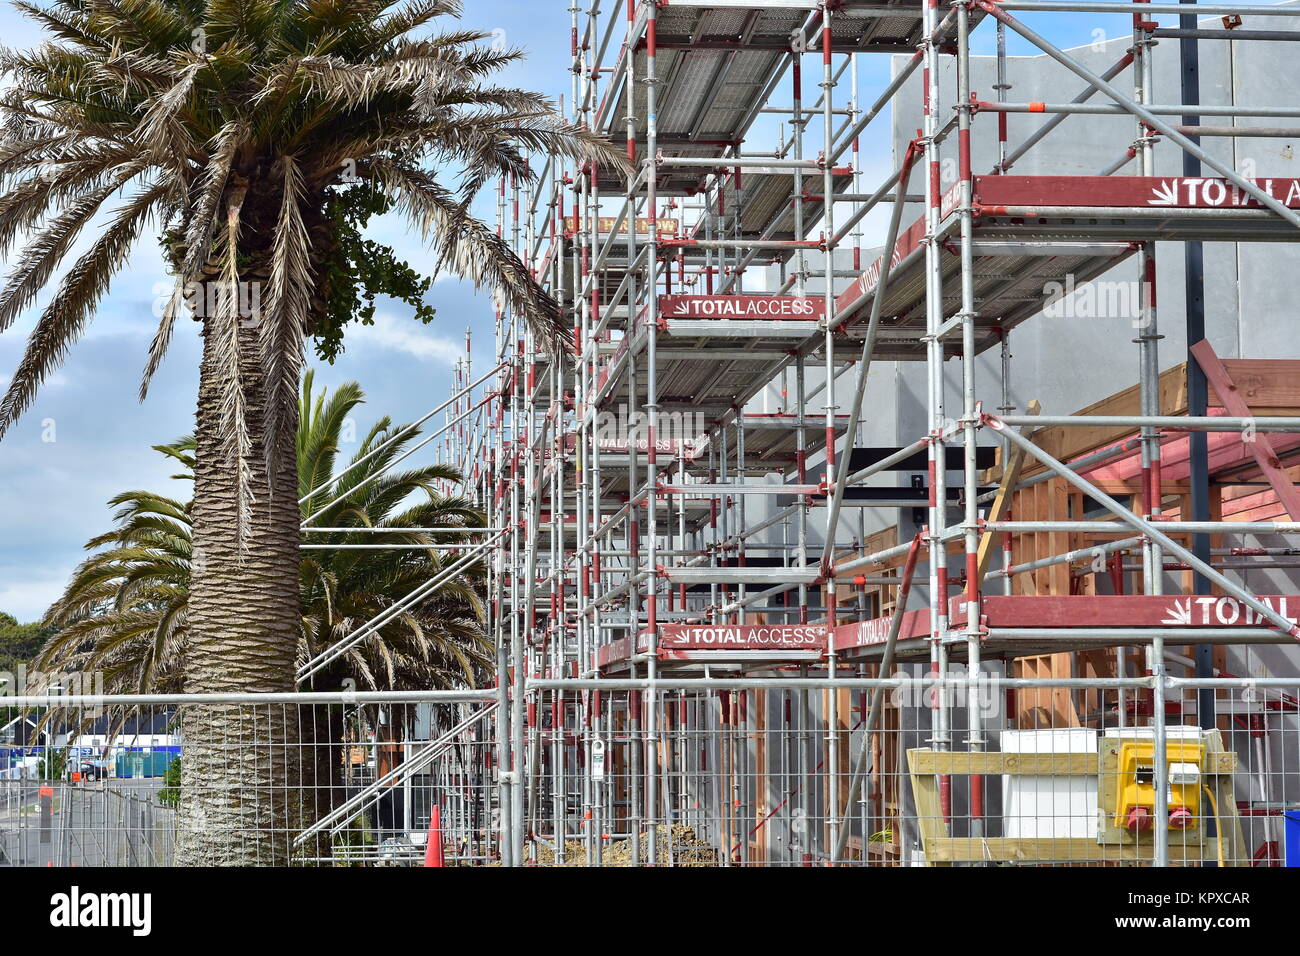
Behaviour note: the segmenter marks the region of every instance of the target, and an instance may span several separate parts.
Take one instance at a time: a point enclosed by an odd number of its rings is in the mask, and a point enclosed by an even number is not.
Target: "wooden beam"
[[[964,838],[940,837],[925,847],[927,863],[936,864],[996,861],[1053,863],[1073,863],[1115,861],[1151,862],[1154,850],[1149,839],[1137,844],[1100,844],[1093,838]],[[1206,846],[1213,855],[1213,842],[1180,844],[1171,838],[1168,850],[1171,860],[1200,862],[1211,857],[1206,855]],[[1232,857],[1227,865],[1247,865],[1238,859]]]
[[[1300,406],[1300,361],[1283,359],[1221,359],[1222,363],[1235,387],[1235,392],[1254,409],[1268,408],[1272,410],[1290,406]],[[1217,390],[1212,384],[1209,396],[1209,405],[1227,407]]]
[[[940,841],[948,838],[947,827],[943,818],[941,802],[938,792],[937,779],[934,774],[918,772],[916,762],[918,755],[930,751],[911,749],[907,751],[909,779],[911,783],[916,814],[917,825],[927,863],[935,862],[932,847],[936,847]]]
[[[1223,359],[1222,363],[1240,396],[1248,403],[1256,415],[1289,416],[1300,415],[1300,360],[1276,359]],[[1036,430],[1027,437],[1059,460],[1066,461],[1134,435],[1137,430],[1123,427],[1078,427],[1050,426]],[[1186,364],[1181,363],[1162,372],[1159,379],[1160,415],[1185,415],[1188,408]],[[1134,385],[1073,413],[1080,415],[1140,415],[1140,387]],[[1208,397],[1210,406],[1227,408],[1224,398],[1211,382]],[[1020,473],[1023,479],[1041,472],[1045,467],[1035,461],[1026,464]],[[998,478],[993,471],[985,477],[990,483]]]
[[[991,521],[1001,521],[1009,508],[1015,485],[1018,483],[1026,453],[1023,448],[1016,446],[1012,450],[1001,477],[998,490],[986,520]],[[978,550],[977,576],[980,583],[983,581],[998,535],[985,532],[981,539]],[[1029,402],[1025,414],[1037,416],[1041,407],[1038,400],[1034,399]]]
[[[997,752],[957,752],[914,749],[909,752],[909,762],[913,774],[954,775],[979,774],[1014,774],[1044,776],[1096,776],[1099,772],[1098,754],[1094,753],[1019,753]],[[1205,753],[1203,771],[1205,775],[1232,774],[1238,768],[1236,752],[1220,752]]]
[[[1036,430],[1027,437],[1058,460],[1065,461],[1117,442],[1134,434],[1135,430],[1126,426],[1095,426],[1089,427],[1049,426]],[[1160,408],[1163,415],[1185,414],[1187,406],[1186,365],[1180,364],[1161,373],[1159,383]],[[1135,385],[1073,413],[1082,416],[1134,416],[1140,414],[1140,387]],[[1022,469],[1022,479],[1044,471],[1044,466],[1034,460]]]

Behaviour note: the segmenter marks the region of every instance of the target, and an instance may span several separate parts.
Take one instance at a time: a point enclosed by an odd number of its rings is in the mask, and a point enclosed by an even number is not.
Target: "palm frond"
[[[31,402],[45,376],[61,363],[69,347],[82,332],[94,308],[107,289],[114,273],[128,255],[156,204],[166,191],[166,184],[158,184],[140,192],[122,209],[85,255],[81,257],[64,278],[52,301],[39,320],[29,339],[26,351],[4,397],[0,402],[0,438]]]
[[[310,246],[301,206],[305,198],[305,187],[299,163],[290,155],[281,158],[283,173],[281,204],[275,230],[267,306],[259,328],[264,398],[267,407],[264,440],[272,493],[276,493],[274,469],[269,466],[281,444],[288,439],[284,426],[287,413],[295,408],[303,362],[303,344],[309,321],[310,293],[313,276]]]
[[[554,348],[560,343],[568,343],[570,335],[562,321],[559,303],[535,281],[526,266],[510,248],[506,241],[483,223],[469,215],[463,204],[431,175],[404,163],[375,158],[368,168],[392,193],[400,195],[397,206],[427,239],[431,238],[436,258],[434,274],[444,265],[454,274],[473,282],[476,288],[494,289],[507,306],[523,316],[541,342]]]
[[[168,692],[183,687],[187,643],[192,523],[189,505],[174,497],[141,490],[118,493],[110,501],[116,526],[87,543],[89,553],[45,618],[56,630],[40,654],[41,667],[51,670],[101,670],[110,692]],[[352,647],[332,667],[330,680],[351,678],[361,686],[377,689],[476,686],[494,663],[483,628],[482,567],[476,562],[423,600],[406,608]],[[304,551],[299,566],[301,611],[298,660],[303,663],[380,613],[389,610],[446,566],[442,551],[328,548]],[[393,528],[388,534],[363,535],[335,531],[320,537],[321,543],[455,543],[459,536],[395,530],[408,527],[481,528],[485,519],[465,498],[439,496],[434,487],[437,481],[459,481],[459,473],[445,465],[430,465],[389,476],[375,458],[358,467],[361,476],[329,519],[340,527]],[[298,444],[303,451],[303,483],[311,462],[333,461],[347,414],[365,399],[355,381],[315,394],[313,374],[307,373],[301,390]],[[155,447],[168,458],[191,468],[192,437]],[[388,433],[392,422],[383,417],[370,432],[371,439]]]
[[[140,401],[146,399],[149,384],[161,362],[170,343],[174,323],[191,276],[199,275],[210,257],[220,202],[227,185],[236,153],[246,129],[242,121],[235,120],[224,124],[220,132],[212,141],[211,159],[204,173],[198,198],[193,207],[186,234],[186,252],[172,295],[163,310],[158,330],[151,344],[148,360],[140,388]]]

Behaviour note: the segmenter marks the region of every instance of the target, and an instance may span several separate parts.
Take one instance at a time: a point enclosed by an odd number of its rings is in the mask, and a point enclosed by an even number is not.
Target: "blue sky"
[[[38,619],[83,556],[82,543],[110,527],[106,499],[126,489],[149,488],[185,497],[189,488],[167,480],[173,469],[148,446],[175,438],[191,430],[199,354],[194,322],[183,323],[145,404],[136,402],[140,374],[155,325],[155,302],[168,283],[157,248],[146,240],[118,278],[90,328],[26,414],[10,431],[0,449],[0,608],[24,620]],[[412,322],[406,305],[381,302],[375,327],[351,331],[346,352],[333,367],[317,363],[317,383],[330,386],[351,378],[360,382],[369,399],[357,415],[360,433],[379,414],[410,421],[447,397],[453,363],[462,354],[465,328],[474,330],[475,368],[487,369],[492,349],[492,307],[489,297],[454,279],[441,279],[428,294],[439,315],[429,327]],[[463,22],[470,27],[504,31],[505,42],[527,48],[529,58],[513,67],[503,81],[566,97],[570,87],[568,40],[570,0],[469,0]],[[1098,28],[1117,35],[1128,30],[1127,17],[1070,16],[1024,18],[1063,46],[1088,42]],[[4,381],[17,363],[42,301],[0,338],[0,381]],[[39,30],[7,5],[0,7],[0,36],[9,47],[24,48],[41,41]],[[377,225],[374,238],[391,243],[417,267],[427,259],[418,240],[390,221]],[[865,99],[888,72],[888,57],[861,58],[861,87]],[[887,158],[880,138],[863,145],[867,171],[882,171]],[[989,23],[977,32],[973,45],[976,53],[993,52],[993,31]],[[1008,46],[1013,55],[1034,52],[1015,36]],[[808,70],[808,102],[816,96],[816,71]],[[877,122],[878,138],[888,130],[888,122]]]

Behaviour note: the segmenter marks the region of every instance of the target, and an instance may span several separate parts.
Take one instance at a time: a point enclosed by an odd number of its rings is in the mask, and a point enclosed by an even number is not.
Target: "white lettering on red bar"
[[[1269,623],[1267,619],[1252,608],[1235,598],[1229,597],[1204,596],[1175,599],[1166,609],[1161,624],[1181,626],[1254,626]],[[1260,596],[1259,601],[1295,625],[1296,619],[1288,614],[1287,597],[1281,596],[1275,599]]]
[[[664,295],[659,298],[659,314],[666,319],[764,319],[819,320],[825,315],[824,298],[808,296],[714,295]]]
[[[744,649],[783,648],[816,649],[821,647],[825,637],[825,629],[819,626],[803,625],[665,625],[661,630],[660,645],[684,648],[727,648]]]

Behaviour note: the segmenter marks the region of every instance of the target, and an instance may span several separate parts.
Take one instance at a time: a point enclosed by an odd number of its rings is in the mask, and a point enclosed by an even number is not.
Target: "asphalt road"
[[[155,796],[162,784],[160,779],[118,779],[88,784],[54,784],[53,811],[44,821],[38,807],[39,795],[24,793],[20,812],[16,800],[0,801],[0,866],[144,866],[169,864],[173,845],[172,811],[158,805]]]

